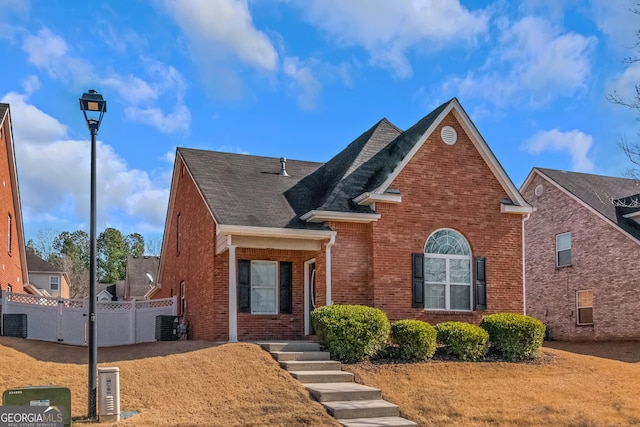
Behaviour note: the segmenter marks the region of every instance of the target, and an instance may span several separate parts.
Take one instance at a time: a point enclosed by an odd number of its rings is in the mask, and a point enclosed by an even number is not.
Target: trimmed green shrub
[[[499,313],[490,315],[484,316],[481,322],[481,327],[485,329],[488,333],[493,347],[500,352],[505,359],[509,361],[520,361],[533,358],[537,356],[542,346],[546,327],[543,323],[532,317],[524,315],[512,313]]]
[[[489,333],[479,326],[464,322],[456,322],[452,321],[438,324],[435,328],[437,335],[437,342],[443,346],[446,352],[461,360],[468,361],[476,361],[482,359],[488,351]]]
[[[396,345],[390,349],[390,354],[396,359],[409,361],[421,361],[429,359],[434,355],[436,348],[436,331],[429,323],[418,320],[401,320],[394,322],[391,326],[391,337],[392,343]]]
[[[390,331],[390,323],[385,313],[378,309],[370,307],[357,305],[332,305],[318,308],[311,313],[311,320],[320,342],[331,354],[333,358],[348,363],[355,363],[377,355],[380,351],[386,347]]]

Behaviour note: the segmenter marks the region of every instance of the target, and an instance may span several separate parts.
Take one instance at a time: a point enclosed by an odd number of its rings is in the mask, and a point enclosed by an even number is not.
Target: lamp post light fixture
[[[88,375],[88,419],[96,419],[96,401],[97,387],[96,383],[97,361],[97,335],[96,312],[96,285],[97,281],[96,256],[96,138],[103,116],[106,111],[106,102],[101,95],[94,90],[89,90],[79,99],[80,107],[84,114],[91,136],[91,166],[90,215],[90,266],[89,289],[88,326],[88,346],[89,350]]]

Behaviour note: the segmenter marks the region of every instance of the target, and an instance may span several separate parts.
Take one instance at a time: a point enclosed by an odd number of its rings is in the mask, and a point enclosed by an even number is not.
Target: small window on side
[[[55,276],[50,276],[50,290],[55,291],[59,290],[59,277]]]
[[[577,318],[577,325],[593,325],[593,295],[592,290],[581,290],[576,292]]]
[[[556,266],[559,267],[570,266],[572,263],[572,258],[571,247],[572,249],[571,232],[556,235]]]

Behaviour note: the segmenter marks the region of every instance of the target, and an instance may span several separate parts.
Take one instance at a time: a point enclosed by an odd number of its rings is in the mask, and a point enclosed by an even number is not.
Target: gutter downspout
[[[335,242],[335,235],[331,235],[329,242],[325,245],[326,269],[326,305],[332,305],[331,288],[331,248]]]
[[[525,222],[530,219],[531,214],[529,213],[523,217],[522,226],[522,265],[523,295],[523,313],[525,316],[527,311],[526,308],[526,263],[525,265],[526,259],[526,251],[525,240],[526,242],[525,235]]]
[[[229,265],[229,329],[228,333],[229,342],[238,342],[237,333],[237,287],[236,283],[237,277],[236,267],[237,263],[236,258],[236,246],[231,244],[231,237],[228,235]]]

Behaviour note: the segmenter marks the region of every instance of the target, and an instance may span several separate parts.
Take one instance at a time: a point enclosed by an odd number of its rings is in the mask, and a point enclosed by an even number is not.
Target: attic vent
[[[279,175],[282,176],[289,176],[289,175],[286,170],[286,158],[284,157],[282,157],[278,160],[280,160],[280,170]]]
[[[544,190],[543,186],[544,185],[540,184],[536,186],[534,190],[534,194],[539,197],[540,196],[543,194]]]
[[[448,145],[452,145],[456,143],[457,139],[457,134],[454,128],[453,128],[449,126],[444,126],[441,131],[441,137],[444,143]]]

